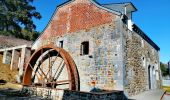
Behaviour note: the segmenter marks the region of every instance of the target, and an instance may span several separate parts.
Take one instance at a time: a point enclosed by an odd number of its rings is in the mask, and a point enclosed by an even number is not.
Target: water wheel
[[[75,63],[74,62],[70,55],[64,49],[57,47],[53,45],[48,45],[44,46],[35,51],[31,57],[29,61],[26,65],[26,68],[23,79],[23,85],[31,85],[35,86],[48,87],[60,89],[79,90],[79,79],[78,74]]]

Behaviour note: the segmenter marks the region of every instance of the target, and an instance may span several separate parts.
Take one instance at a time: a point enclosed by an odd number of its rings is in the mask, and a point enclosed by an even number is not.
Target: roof
[[[103,7],[113,10],[120,12],[123,14],[129,13],[137,11],[136,7],[130,2],[127,2],[123,3],[118,3],[106,4],[102,4]],[[125,6],[126,8],[126,13],[125,10]]]
[[[26,45],[30,46],[32,43],[32,41],[28,41],[26,40],[13,37],[6,36],[0,35],[0,49],[8,47],[12,47],[22,45]]]
[[[137,25],[133,24],[133,30],[138,34],[145,40],[154,48],[158,51],[161,49],[147,36]]]

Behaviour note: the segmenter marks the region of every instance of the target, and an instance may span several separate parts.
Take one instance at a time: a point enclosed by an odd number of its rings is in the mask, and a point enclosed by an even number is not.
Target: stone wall
[[[35,49],[43,45],[50,44],[54,44],[58,46],[60,41],[63,41],[63,47],[73,58],[77,66],[78,71],[80,78],[80,91],[91,91],[95,87],[105,90],[123,90],[123,75],[122,46],[122,42],[119,23],[119,19],[120,17],[116,15],[106,11],[99,8],[95,5],[87,0],[84,2],[76,0],[68,4],[59,8],[49,25],[42,35],[34,44],[32,48]],[[85,41],[89,41],[89,55],[81,55],[81,43]],[[64,25],[67,30],[61,30],[59,26]],[[86,15],[81,15],[80,12]],[[57,25],[61,23],[62,25]],[[74,25],[71,23],[75,23]]]
[[[139,37],[135,36],[135,34],[133,34],[131,39],[127,39],[126,50],[127,50],[126,53],[127,51],[126,58],[127,56],[126,60],[127,58],[126,67],[126,79],[127,83],[125,87],[129,94],[129,95],[138,94],[138,93],[146,90],[147,80],[147,73],[146,69],[142,66],[141,57],[142,57],[141,42]]]
[[[149,89],[155,89],[160,87],[160,77],[159,58],[159,51],[156,50],[147,42],[140,36],[137,33],[129,31],[125,32],[128,33],[125,37],[126,38],[125,49],[126,54],[125,57],[126,60],[125,65],[125,71],[126,69],[125,76],[125,82],[124,80],[125,86],[125,90],[129,96],[134,95],[135,95],[140,93]],[[153,69],[152,73],[149,72],[149,67],[150,65],[152,70]],[[149,84],[149,80],[151,81]],[[150,86],[148,85],[151,84]],[[150,73],[150,75],[148,74]],[[150,77],[150,80],[149,78]]]
[[[66,43],[66,47],[73,58],[77,66],[80,77],[80,89],[83,91],[89,91],[94,87],[93,82],[96,88],[97,87],[101,89],[109,90],[118,89],[122,90],[123,89],[122,82],[122,65],[121,60],[122,62],[121,53],[121,40],[120,33],[117,33],[117,30],[115,30],[115,24],[118,22],[112,22],[114,23],[102,25],[98,27],[94,27],[94,28],[88,30],[84,30],[74,34],[68,36],[68,43]],[[89,55],[80,55],[80,50],[81,43],[84,41],[89,41],[90,48]]]
[[[91,91],[91,90],[94,86],[101,89],[108,90],[123,90],[123,76],[122,69],[123,71],[122,58],[122,53],[121,36],[118,29],[116,29],[118,24],[118,20],[116,20],[111,23],[98,26],[87,30],[87,29],[83,30],[70,34],[65,35],[61,37],[59,37],[53,38],[54,42],[55,45],[59,46],[59,42],[63,40],[63,48],[67,51],[68,51],[71,56],[75,62],[75,63],[77,67],[80,78],[80,90],[83,91]],[[81,43],[85,41],[89,41],[89,54],[87,55],[81,55]],[[48,41],[44,40],[43,42],[44,46],[46,44],[50,44]]]
[[[46,88],[30,87],[24,87],[22,90],[23,93],[27,95],[37,96],[42,97],[49,100],[127,100],[126,96],[124,95],[122,91],[114,91],[102,92],[98,93],[90,92],[92,93],[88,92],[73,91],[69,90],[62,90],[52,89]]]

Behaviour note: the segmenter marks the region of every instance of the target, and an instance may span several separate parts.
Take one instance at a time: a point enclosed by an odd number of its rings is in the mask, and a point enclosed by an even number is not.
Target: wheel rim
[[[38,49],[31,57],[28,63],[27,62],[26,68],[23,79],[23,85],[38,85],[43,87],[47,87],[63,89],[75,90],[79,90],[79,78],[76,66],[73,60],[69,54],[63,49],[52,45],[47,45]]]

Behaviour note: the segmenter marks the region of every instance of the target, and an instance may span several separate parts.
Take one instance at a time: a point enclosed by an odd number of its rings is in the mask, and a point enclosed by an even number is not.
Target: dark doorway
[[[151,89],[151,66],[149,64],[148,69],[148,77],[149,89]]]

